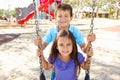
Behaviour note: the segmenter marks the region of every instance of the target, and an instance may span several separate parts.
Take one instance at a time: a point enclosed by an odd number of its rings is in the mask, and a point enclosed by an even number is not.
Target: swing
[[[37,26],[39,26],[38,21],[38,11],[37,6],[35,0],[33,0],[34,7],[35,11],[35,18],[36,32],[38,38],[40,36],[38,32],[39,31],[39,27]],[[95,0],[92,0],[93,3],[92,6],[91,18],[90,31],[89,33],[93,33],[93,29],[94,25],[93,20],[94,22],[94,14],[95,4]],[[39,57],[40,69],[40,73],[39,80],[46,80],[44,73],[43,66],[42,67],[41,57]],[[89,69],[90,71],[90,65],[85,72],[86,72],[85,79],[83,80],[90,80]],[[92,49],[92,46],[91,41],[90,43],[87,47],[87,48],[89,51],[91,47]],[[51,80],[53,80],[55,75],[54,71],[52,74],[52,76]],[[89,57],[87,63],[90,64],[90,59]],[[40,46],[37,47],[40,48]]]
[[[92,6],[91,18],[91,22],[90,27],[91,28],[89,33],[93,33],[94,22],[95,12],[94,13],[95,7],[95,0],[92,0],[93,3]],[[90,65],[85,72],[86,72],[85,79],[83,80],[90,80],[90,76],[89,71],[90,73],[89,69],[90,71]],[[91,49],[92,47],[91,41],[89,46],[87,46],[90,51],[90,47]],[[88,57],[87,63],[90,64],[90,58]]]
[[[35,0],[33,0],[34,7],[35,13],[35,19],[36,31],[37,37],[39,37],[40,36],[38,32],[39,31],[39,27],[37,26],[39,26],[38,21],[38,8],[37,10],[38,4],[37,6]],[[40,69],[40,73],[39,80],[46,80],[44,73],[44,72],[41,60],[41,56],[39,57]],[[40,48],[40,46],[37,47]]]

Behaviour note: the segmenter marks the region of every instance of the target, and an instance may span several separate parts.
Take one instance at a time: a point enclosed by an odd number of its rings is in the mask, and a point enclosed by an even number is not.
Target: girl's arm
[[[86,70],[86,69],[90,68],[91,60],[92,55],[93,57],[93,49],[91,48],[90,50],[86,52],[87,56],[86,60],[81,64],[80,65],[82,68]]]
[[[39,56],[40,56],[43,68],[47,70],[51,68],[52,68],[53,65],[47,61],[46,60],[44,57],[43,53],[44,52],[40,49],[37,50],[37,55]],[[40,55],[38,55],[38,54],[39,54]]]
[[[37,57],[38,55],[41,59],[42,64],[43,68],[48,70],[48,69],[52,68],[52,64],[51,64],[47,61],[46,61],[44,57],[43,52],[42,39],[40,36],[37,40],[36,38],[36,41],[35,41],[38,46],[37,53]]]
[[[85,61],[81,64],[80,65],[84,70],[88,70],[86,69],[90,68],[91,61],[91,57],[87,57],[86,61]]]

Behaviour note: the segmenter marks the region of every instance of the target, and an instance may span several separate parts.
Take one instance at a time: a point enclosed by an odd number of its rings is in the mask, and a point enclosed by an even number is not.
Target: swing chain
[[[92,9],[91,16],[91,20],[90,29],[91,27],[90,33],[93,33],[94,21],[95,13],[94,9],[95,11],[95,0],[92,0]]]
[[[36,7],[36,3],[35,0],[33,0],[34,8],[35,12],[34,10],[35,14],[35,19],[36,31],[37,37],[41,36],[39,34],[40,29],[39,28],[39,23],[38,25],[39,21],[38,23],[38,17],[37,16],[38,12]],[[44,72],[43,69],[42,63],[41,56],[39,56],[40,69],[40,73],[43,73]],[[40,48],[40,46],[37,47]]]
[[[39,21],[38,23],[37,13],[36,4],[35,0],[33,0],[34,7],[35,11],[34,10],[35,14],[35,19],[36,31],[37,36],[41,36],[39,34],[40,29],[39,28],[39,23],[38,25]]]
[[[44,72],[42,64],[41,56],[39,57],[40,69],[40,73],[43,73]]]
[[[95,0],[92,0],[92,6],[91,19],[90,29],[91,27],[90,32],[91,33],[93,33],[94,21],[95,13],[94,9],[95,11]],[[90,69],[91,57],[88,56],[87,62],[89,65],[86,71],[86,74],[89,74],[90,71],[88,70]],[[92,47],[92,44],[90,42],[89,51]]]

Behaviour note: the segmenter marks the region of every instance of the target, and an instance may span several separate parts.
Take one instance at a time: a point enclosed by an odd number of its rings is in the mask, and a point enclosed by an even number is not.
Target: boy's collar
[[[59,31],[58,25],[57,24],[56,29],[58,33]],[[71,26],[70,24],[68,28],[70,31]]]

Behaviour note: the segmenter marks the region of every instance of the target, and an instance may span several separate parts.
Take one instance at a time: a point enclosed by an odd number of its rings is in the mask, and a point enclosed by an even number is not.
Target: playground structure
[[[16,8],[16,16],[18,24],[23,24],[28,21],[29,21],[29,19],[33,18],[35,14],[34,8],[34,4],[32,2],[28,7],[20,8]],[[51,8],[51,4],[54,3],[55,5],[60,3],[62,1],[60,0],[55,0],[57,1],[53,0],[40,0],[39,2],[38,11],[40,12],[44,11],[45,13],[50,15],[51,18],[49,19],[53,19],[54,17],[54,10]]]

